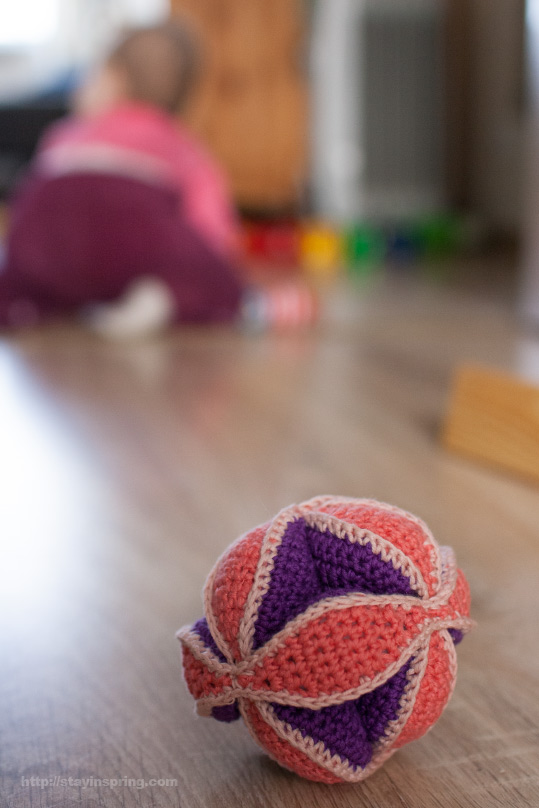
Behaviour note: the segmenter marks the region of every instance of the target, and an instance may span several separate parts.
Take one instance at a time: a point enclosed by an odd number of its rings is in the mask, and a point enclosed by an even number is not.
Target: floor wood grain
[[[252,337],[223,329],[182,331],[144,344],[110,345],[63,325],[0,340],[0,389],[1,627],[0,706],[2,794],[6,808],[151,807],[165,808],[372,807],[436,808],[539,805],[539,488],[446,452],[437,441],[455,365],[462,361],[480,362],[539,379],[539,342],[519,329],[508,299],[468,284],[466,289],[397,278],[369,289],[336,289],[329,304],[328,322],[312,333]],[[459,646],[459,675],[454,698],[436,727],[423,739],[403,749],[362,785],[329,787],[300,780],[261,755],[240,723],[228,726],[197,718],[182,679],[175,629],[200,615],[202,582],[217,556],[236,536],[288,504],[322,493],[375,497],[409,509],[425,519],[440,542],[452,544],[470,581],[477,629]],[[170,779],[177,784],[143,785],[142,781]],[[114,787],[94,783],[107,778],[123,781]]]

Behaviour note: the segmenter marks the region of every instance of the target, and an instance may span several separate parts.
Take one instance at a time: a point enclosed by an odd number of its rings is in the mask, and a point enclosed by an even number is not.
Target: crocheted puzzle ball
[[[230,723],[241,716],[255,740],[276,762],[306,778],[327,783],[356,782],[371,774],[398,748],[424,734],[437,720],[452,694],[456,675],[456,645],[471,627],[469,588],[450,547],[439,547],[426,525],[418,518],[398,508],[371,500],[324,496],[284,509],[274,520],[243,535],[220,558],[208,578],[204,593],[205,617],[177,633],[182,645],[185,677],[199,714]]]

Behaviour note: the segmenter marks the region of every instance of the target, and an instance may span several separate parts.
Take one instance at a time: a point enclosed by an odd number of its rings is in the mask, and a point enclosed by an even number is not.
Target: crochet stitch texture
[[[455,646],[471,627],[469,588],[462,572],[457,569],[452,548],[438,546],[427,526],[418,518],[398,508],[372,500],[322,496],[282,510],[271,522],[253,529],[230,546],[211,571],[204,590],[205,618],[177,633],[182,645],[185,680],[201,715],[231,722],[241,716],[254,739],[276,762],[306,778],[326,783],[357,782],[372,774],[396,749],[421,736],[437,721],[454,688],[457,668]]]

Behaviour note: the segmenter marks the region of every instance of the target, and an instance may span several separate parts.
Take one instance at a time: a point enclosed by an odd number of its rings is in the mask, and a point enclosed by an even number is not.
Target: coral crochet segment
[[[285,509],[270,523],[253,529],[234,543],[217,562],[208,579],[204,590],[205,618],[177,633],[183,648],[184,675],[199,714],[230,722],[241,716],[256,742],[278,763],[304,777],[326,783],[357,782],[369,775],[403,744],[421,737],[437,720],[452,694],[456,675],[456,645],[471,627],[469,588],[450,547],[440,547],[422,520],[393,506],[369,500],[324,496]]]

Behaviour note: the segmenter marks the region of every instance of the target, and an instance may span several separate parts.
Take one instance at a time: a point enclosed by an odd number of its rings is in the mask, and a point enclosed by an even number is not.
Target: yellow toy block
[[[300,238],[300,254],[302,266],[308,272],[320,276],[331,277],[339,271],[343,258],[343,251],[342,236],[329,225],[321,224],[312,224],[304,226]]]

